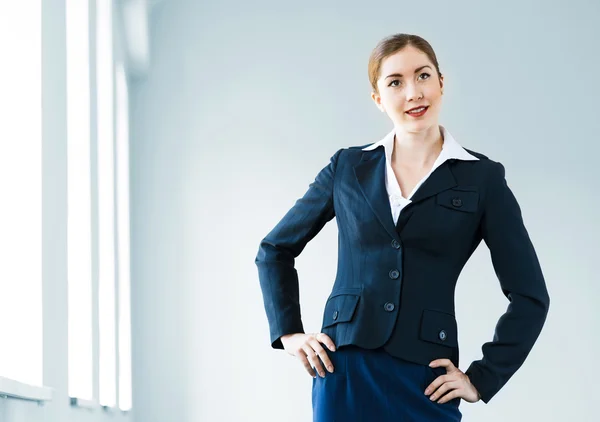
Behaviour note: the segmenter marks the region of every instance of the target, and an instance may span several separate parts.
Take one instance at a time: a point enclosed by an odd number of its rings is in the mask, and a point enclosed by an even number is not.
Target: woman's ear
[[[381,112],[385,112],[385,110],[382,104],[381,103],[381,98],[379,94],[372,90],[371,97],[375,104]]]

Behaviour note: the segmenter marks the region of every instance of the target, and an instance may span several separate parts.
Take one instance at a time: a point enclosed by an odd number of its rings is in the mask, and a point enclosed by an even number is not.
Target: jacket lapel
[[[454,161],[454,159],[450,159],[443,163],[433,171],[425,181],[417,190],[411,198],[412,203],[410,205],[417,203],[448,189],[457,186],[456,180],[450,168],[450,163]]]
[[[395,229],[385,182],[385,155],[383,146],[379,146],[373,150],[363,152],[360,162],[354,166],[354,171],[357,181],[364,196],[367,202],[378,219],[388,233],[394,238],[399,241],[399,236]]]
[[[415,212],[415,205],[422,201],[457,185],[456,181],[453,174],[450,169],[450,162],[446,161],[434,170],[420,187],[416,191],[411,198],[411,203],[404,207],[400,213],[396,226],[399,236],[409,220]]]
[[[364,151],[360,162],[354,166],[354,171],[357,181],[366,200],[378,219],[385,229],[393,238],[400,240],[399,235],[412,215],[416,204],[441,192],[456,186],[457,182],[450,168],[450,164],[454,159],[448,160],[435,169],[413,195],[410,203],[401,212],[396,225],[393,220],[385,180],[385,155],[383,145],[369,151]]]

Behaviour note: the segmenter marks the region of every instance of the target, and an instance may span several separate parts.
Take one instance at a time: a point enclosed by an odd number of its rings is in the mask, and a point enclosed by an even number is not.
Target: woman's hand
[[[480,398],[479,393],[470,381],[469,377],[459,369],[448,359],[437,359],[430,362],[429,367],[435,367],[442,366],[446,367],[447,373],[436,378],[425,390],[426,395],[433,394],[429,397],[433,401],[440,398],[436,403],[444,403],[457,397],[460,397],[471,403],[477,402]]]
[[[287,353],[298,358],[312,378],[317,378],[312,366],[318,370],[320,377],[325,377],[325,373],[321,361],[324,363],[330,373],[333,373],[334,369],[333,365],[321,343],[325,344],[331,351],[335,351],[336,349],[334,344],[330,337],[323,333],[308,334],[300,333],[288,334],[281,337],[281,341]]]

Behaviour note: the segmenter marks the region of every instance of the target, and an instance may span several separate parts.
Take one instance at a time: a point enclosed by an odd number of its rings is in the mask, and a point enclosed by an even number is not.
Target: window
[[[98,214],[99,304],[99,401],[102,406],[112,407],[116,406],[116,341],[115,268],[114,169],[113,97],[114,79],[112,37],[112,0],[98,0],[96,4],[97,46],[97,118],[98,136],[97,140],[98,168]]]
[[[118,293],[119,302],[118,309],[118,360],[119,406],[121,410],[130,410],[132,405],[131,354],[130,279],[130,239],[129,208],[129,132],[128,89],[127,78],[123,66],[119,65],[116,70],[116,103],[117,111],[116,118],[117,200],[117,216],[118,284],[119,288]]]
[[[41,34],[41,0],[22,0],[17,2],[5,2],[0,13],[0,51],[5,59],[0,69],[0,189],[2,204],[0,211],[0,308],[0,338],[2,342],[0,349],[0,376],[28,384],[41,386],[43,377],[42,328],[42,154]]]
[[[68,211],[67,215],[68,269],[68,396],[89,400],[93,399],[92,300],[91,225],[90,132],[89,35],[88,2],[80,0],[66,0],[67,85],[67,145]]]

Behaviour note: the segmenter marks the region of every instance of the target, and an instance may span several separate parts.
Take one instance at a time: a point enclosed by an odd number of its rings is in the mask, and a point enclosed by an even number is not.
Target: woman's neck
[[[392,162],[403,167],[417,168],[430,167],[440,154],[443,144],[443,137],[440,129],[438,125],[434,125],[426,130],[418,132],[406,132],[401,129],[396,128],[394,140],[394,146],[392,156]]]

